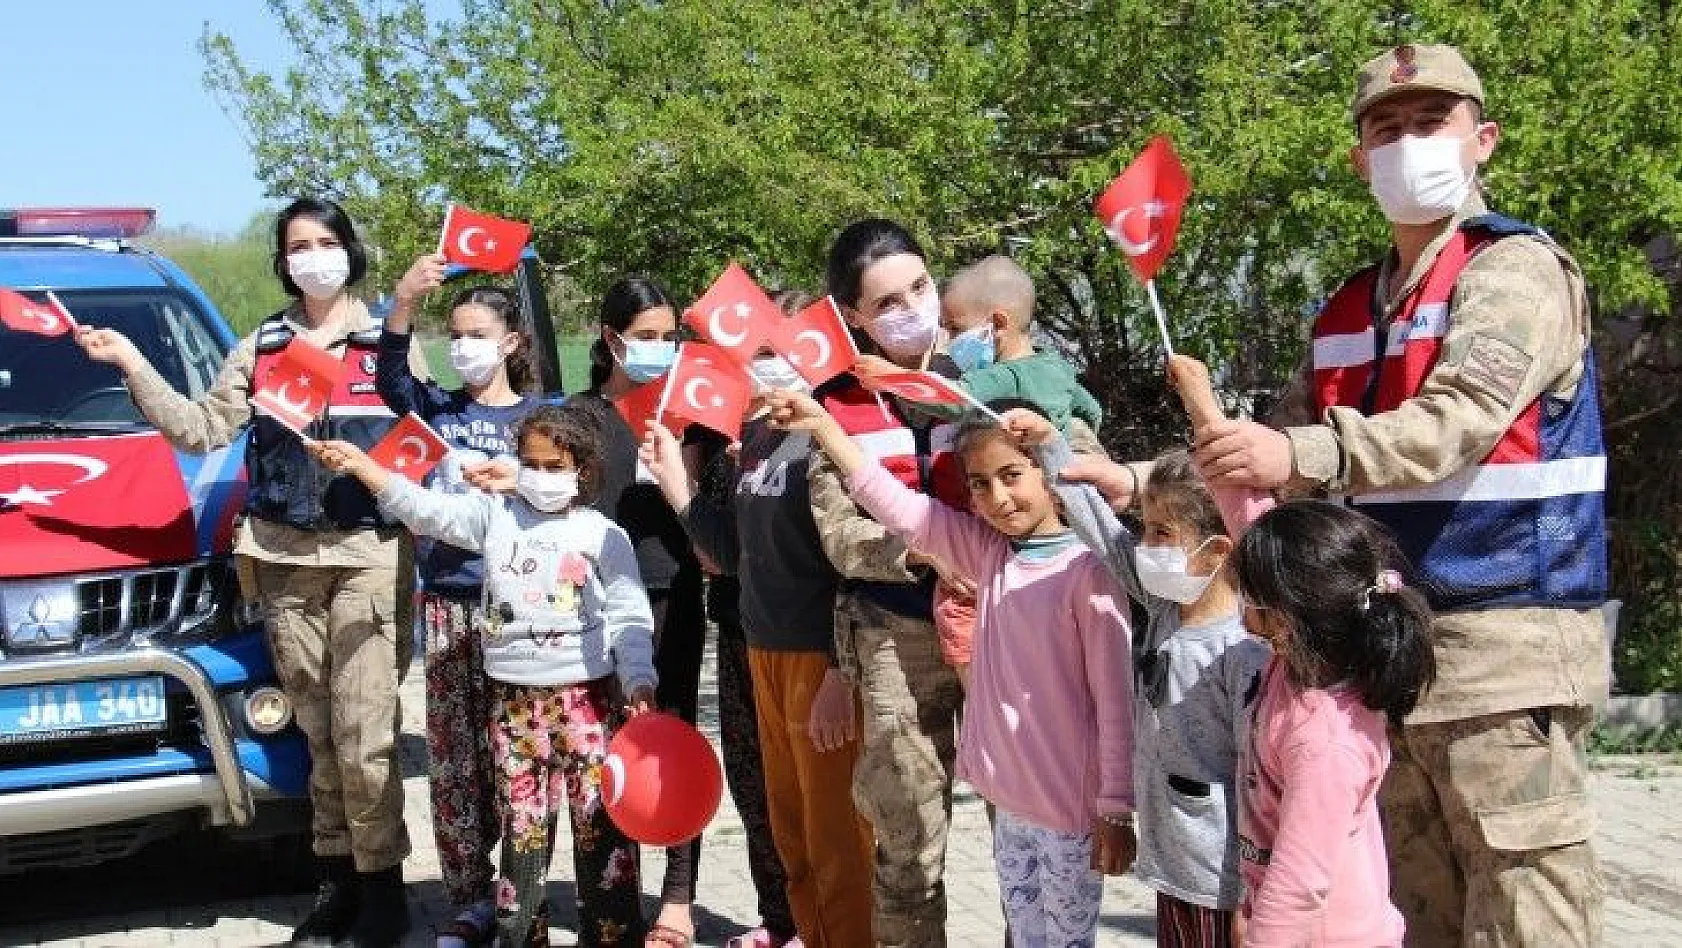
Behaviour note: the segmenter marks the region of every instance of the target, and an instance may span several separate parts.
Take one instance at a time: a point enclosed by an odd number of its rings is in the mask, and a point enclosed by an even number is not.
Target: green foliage
[[[1625,599],[1621,613],[1620,630],[1614,648],[1614,665],[1617,684],[1622,691],[1639,694],[1661,691],[1682,691],[1682,595],[1675,580],[1682,570],[1682,543],[1673,530],[1658,522],[1614,523],[1612,557],[1613,567]]]
[[[1603,725],[1597,727],[1591,732],[1588,743],[1588,752],[1593,755],[1613,755],[1620,756],[1657,753],[1672,754],[1682,752],[1682,726],[1669,725],[1648,729],[1612,729]]]
[[[262,320],[286,304],[287,298],[275,278],[271,265],[273,214],[261,212],[239,234],[231,237],[210,236],[184,231],[164,232],[145,238],[140,242],[180,265],[204,291],[236,333],[242,336],[254,329]]]

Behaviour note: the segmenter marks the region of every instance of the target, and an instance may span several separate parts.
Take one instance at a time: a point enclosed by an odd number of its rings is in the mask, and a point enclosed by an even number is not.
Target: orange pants
[[[818,752],[806,732],[811,705],[830,663],[822,653],[774,651],[748,648],[771,829],[787,874],[787,894],[799,934],[806,948],[857,948],[872,945],[872,836],[869,824],[856,811],[850,791],[858,746],[855,741],[834,752]]]

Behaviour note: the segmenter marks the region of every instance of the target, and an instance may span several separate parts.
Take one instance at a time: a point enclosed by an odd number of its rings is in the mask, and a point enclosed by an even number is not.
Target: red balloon
[[[602,793],[609,816],[629,838],[647,845],[670,847],[686,843],[700,834],[715,816],[722,796],[723,778],[720,762],[710,742],[695,728],[674,715],[656,712],[633,716],[610,741],[602,768]]]

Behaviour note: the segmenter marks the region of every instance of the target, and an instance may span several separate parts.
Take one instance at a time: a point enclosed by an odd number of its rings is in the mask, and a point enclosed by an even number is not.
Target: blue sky
[[[263,0],[3,0],[0,4],[0,36],[5,36],[5,84],[0,100],[0,207],[68,205],[136,205],[156,207],[161,227],[190,227],[213,232],[235,232],[266,203],[239,127],[203,86],[204,62],[196,46],[205,22],[230,36],[247,64],[270,71],[287,63],[288,47]]]

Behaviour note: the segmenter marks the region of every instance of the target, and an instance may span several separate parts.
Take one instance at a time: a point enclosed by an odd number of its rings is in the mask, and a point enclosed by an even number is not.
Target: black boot
[[[410,920],[400,865],[374,872],[359,874],[360,892],[360,911],[348,936],[338,944],[340,948],[396,948],[410,928]]]
[[[361,896],[352,859],[348,856],[320,857],[320,879],[310,913],[292,934],[291,945],[312,948],[329,948],[350,931],[359,911]]]

